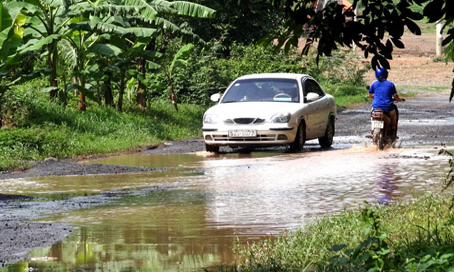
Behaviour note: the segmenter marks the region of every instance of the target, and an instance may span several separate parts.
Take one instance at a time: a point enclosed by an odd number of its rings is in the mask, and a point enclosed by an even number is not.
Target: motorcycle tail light
[[[379,111],[373,111],[371,115],[372,115],[372,118],[382,119],[383,117],[383,112]]]

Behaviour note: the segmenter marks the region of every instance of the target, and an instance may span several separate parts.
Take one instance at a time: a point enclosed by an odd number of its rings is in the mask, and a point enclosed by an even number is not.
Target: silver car
[[[335,130],[336,108],[334,97],[325,93],[321,87],[311,76],[304,74],[280,73],[266,73],[241,76],[233,81],[222,96],[215,93],[210,99],[220,102],[206,111],[203,118],[203,135],[207,151],[218,152],[221,146],[239,147],[244,146],[260,146],[289,145],[292,150],[297,151],[301,150],[306,140],[318,139],[319,143],[325,149],[332,145]]]

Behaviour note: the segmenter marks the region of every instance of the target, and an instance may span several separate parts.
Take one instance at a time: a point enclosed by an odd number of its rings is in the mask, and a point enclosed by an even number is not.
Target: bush
[[[255,73],[278,72],[292,72],[299,73],[303,72],[303,59],[296,55],[286,55],[281,52],[275,52],[270,48],[252,45],[246,46],[234,44],[231,49],[229,58],[225,58],[209,48],[192,54],[189,60],[189,65],[184,69],[180,69],[175,75],[175,84],[178,91],[180,102],[187,103],[208,104],[210,95],[215,93],[224,91],[233,80],[242,75]],[[153,85],[158,86],[167,86],[164,75],[159,73],[152,77]],[[168,94],[165,91],[165,87],[161,89],[153,92],[162,98],[166,98]]]
[[[320,82],[327,92],[340,96],[356,95],[362,92],[365,85],[363,78],[366,68],[357,61],[358,57],[348,51],[337,51],[330,57],[321,57],[318,66],[315,60],[316,54],[311,52],[309,56],[301,57],[295,50],[287,55],[270,47],[251,45],[247,46],[235,44],[232,47],[228,58],[216,53],[215,44],[199,52],[194,52],[190,57],[188,66],[177,71],[174,82],[178,91],[180,103],[194,103],[206,105],[210,103],[209,96],[214,93],[223,92],[234,79],[245,74],[282,72],[295,73],[305,73],[310,75]],[[153,96],[162,99],[166,99],[168,95],[166,91],[167,85],[166,79],[163,73],[157,73],[150,79],[154,86],[163,86],[151,92]]]

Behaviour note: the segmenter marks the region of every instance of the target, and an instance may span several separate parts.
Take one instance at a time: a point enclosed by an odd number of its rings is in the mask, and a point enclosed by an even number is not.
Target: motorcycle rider
[[[369,98],[373,98],[372,105],[373,109],[381,109],[388,112],[390,117],[391,128],[395,136],[396,135],[397,129],[397,115],[394,103],[394,101],[399,102],[405,101],[401,99],[397,93],[395,85],[390,81],[387,80],[388,72],[385,68],[381,67],[377,67],[375,73],[377,80],[372,83],[369,89]]]

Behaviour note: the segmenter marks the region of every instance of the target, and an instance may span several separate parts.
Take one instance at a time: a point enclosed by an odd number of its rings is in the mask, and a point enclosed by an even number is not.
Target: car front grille
[[[265,120],[260,118],[235,118],[233,120],[235,124],[242,124],[240,125],[247,124],[260,124],[265,122]]]
[[[235,142],[254,142],[258,141],[263,142],[276,141],[276,135],[274,134],[271,134],[267,135],[257,135],[256,137],[232,138],[228,137],[228,135],[212,135],[214,141],[219,141],[230,142],[228,141]]]

